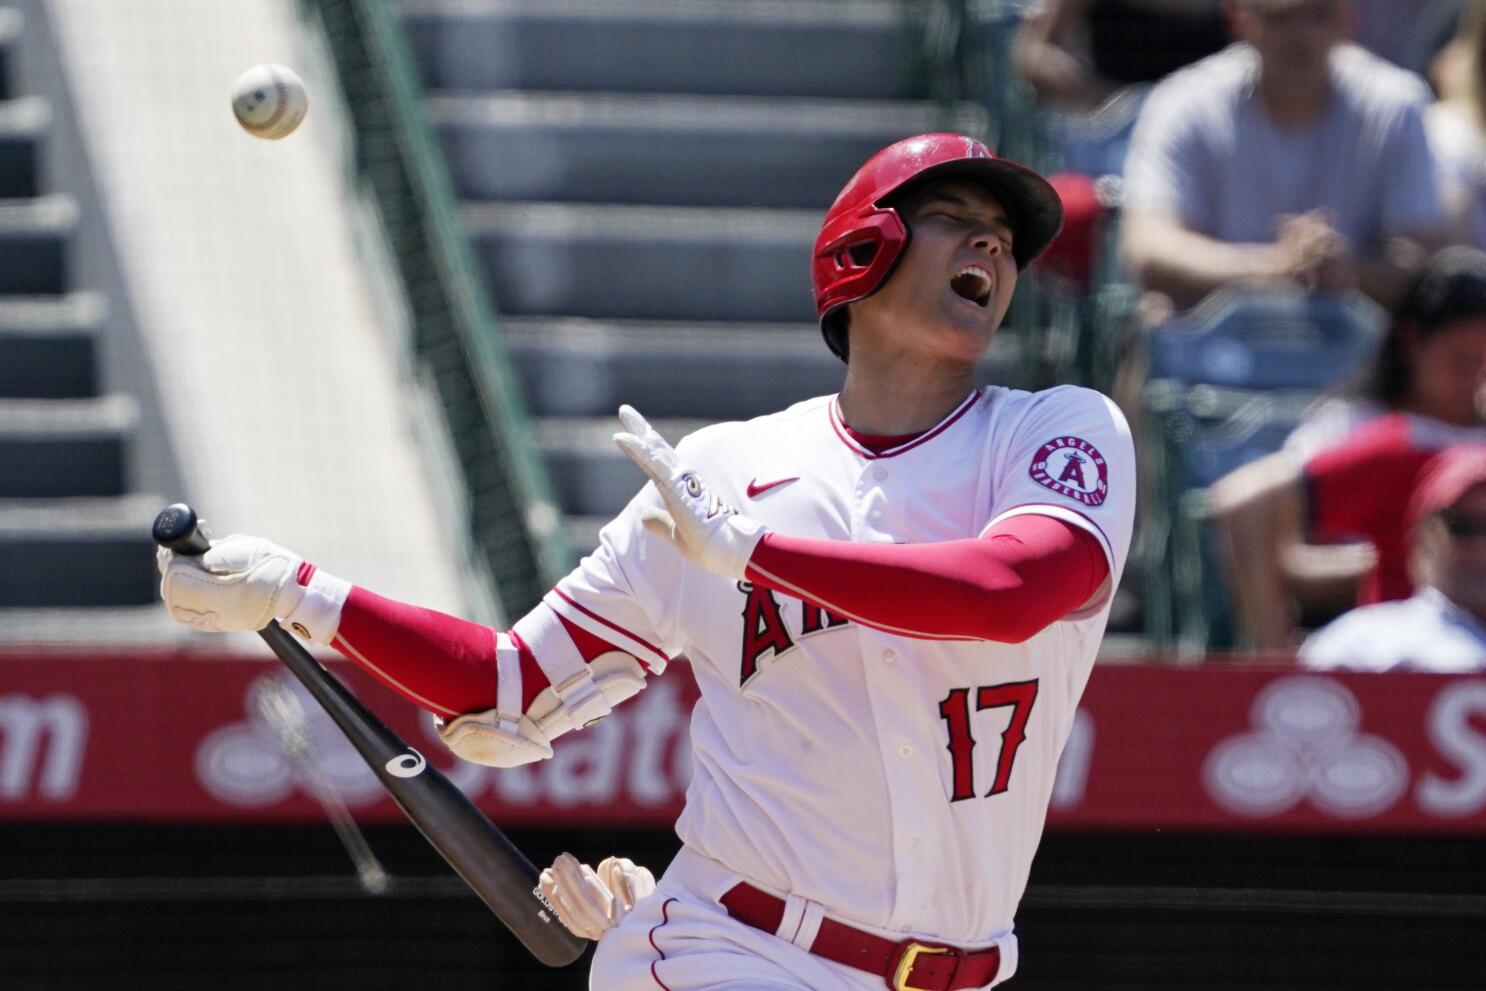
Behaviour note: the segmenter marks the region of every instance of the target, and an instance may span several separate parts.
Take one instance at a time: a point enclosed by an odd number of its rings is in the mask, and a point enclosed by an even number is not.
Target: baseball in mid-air
[[[307,96],[303,82],[295,72],[283,65],[268,63],[251,67],[237,79],[232,91],[232,109],[240,125],[252,136],[269,140],[278,140],[292,133],[302,121],[308,109]]]

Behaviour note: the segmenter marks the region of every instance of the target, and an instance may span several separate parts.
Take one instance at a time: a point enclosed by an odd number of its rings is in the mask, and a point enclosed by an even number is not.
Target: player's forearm
[[[1283,577],[1280,550],[1275,546],[1273,533],[1263,522],[1251,516],[1232,519],[1219,528],[1227,534],[1223,542],[1228,557],[1235,612],[1251,649],[1262,651],[1283,649],[1290,643],[1295,627],[1292,605]]]
[[[388,599],[360,587],[354,587],[344,606],[332,646],[404,697],[436,714],[444,717],[494,708],[497,699],[496,630],[425,608]],[[523,710],[549,682],[529,650],[520,650]]]
[[[439,735],[451,750],[464,759],[494,767],[512,767],[553,756],[552,742],[563,734],[593,724],[644,687],[645,672],[637,660],[591,636],[575,636],[571,627],[542,605],[505,633],[430,610],[395,602],[358,588],[348,597],[333,645],[403,696],[439,716]],[[539,645],[529,650],[523,630]],[[597,653],[587,653],[584,646],[595,646]]]
[[[1133,226],[1128,224],[1122,236],[1121,255],[1142,288],[1166,294],[1183,307],[1192,305],[1220,287],[1234,283],[1272,280],[1284,277],[1284,262],[1276,245],[1260,243],[1226,243],[1185,229],[1171,221],[1137,218]]]
[[[1293,607],[1283,575],[1286,549],[1298,540],[1301,531],[1298,486],[1288,462],[1282,456],[1271,456],[1243,467],[1216,483],[1209,498],[1219,551],[1225,562],[1237,617],[1253,649],[1270,650],[1286,648],[1294,633]]]
[[[1084,604],[1098,589],[1108,573],[1108,564],[1094,536],[1050,517],[1029,515],[1011,518],[983,538],[927,544],[873,544],[787,537],[771,533],[763,539],[750,561],[747,578],[776,591],[811,601],[832,613],[872,627],[912,637],[1022,642]]]

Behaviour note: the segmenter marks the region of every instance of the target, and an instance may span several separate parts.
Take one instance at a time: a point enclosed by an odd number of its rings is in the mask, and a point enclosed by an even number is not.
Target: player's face
[[[1421,339],[1412,346],[1410,355],[1411,381],[1409,400],[1415,411],[1451,423],[1466,425],[1480,423],[1484,418],[1481,403],[1486,397],[1486,319],[1469,319],[1456,322]]]
[[[985,351],[1009,307],[1019,273],[1012,255],[1013,233],[1008,215],[997,198],[978,186],[957,181],[932,184],[897,206],[910,232],[909,244],[893,273],[881,289],[853,305],[850,332],[853,352],[870,337],[889,337],[891,346],[959,362],[975,362]]]

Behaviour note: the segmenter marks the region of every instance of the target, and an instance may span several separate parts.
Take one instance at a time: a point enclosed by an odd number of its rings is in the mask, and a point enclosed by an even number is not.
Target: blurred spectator
[[[1474,444],[1447,448],[1428,463],[1411,500],[1407,520],[1413,539],[1410,565],[1417,589],[1408,600],[1371,605],[1351,611],[1308,638],[1299,650],[1300,663],[1309,668],[1383,671],[1400,668],[1459,673],[1486,669],[1486,446]]]
[[[1397,238],[1439,243],[1445,224],[1423,126],[1422,107],[1431,97],[1424,80],[1348,43],[1349,0],[1229,0],[1234,31],[1240,42],[1166,78],[1152,93],[1137,124],[1125,172],[1125,212],[1120,252],[1139,283],[1185,308],[1226,283],[1286,279],[1317,290],[1339,291],[1357,287],[1387,305],[1397,298],[1408,276],[1394,258]]]
[[[1429,74],[1432,60],[1449,40],[1455,23],[1468,0],[1354,0],[1354,25],[1351,36],[1360,45],[1398,66],[1422,76]]]
[[[1097,177],[1121,174],[1137,116],[1152,85],[1175,70],[1222,49],[1229,40],[1222,0],[1047,0],[1021,24],[1014,51],[1017,68],[1051,112],[1046,121],[1047,135],[1065,171]]]
[[[1229,40],[1221,0],[1048,0],[1025,20],[1016,40],[1015,55],[1018,70],[1042,99],[1056,106],[1087,111],[1098,108],[1126,86],[1157,82],[1171,72],[1221,49]]]
[[[1480,388],[1483,339],[1478,320],[1486,310],[1486,254],[1474,249],[1450,248],[1431,256],[1400,304],[1367,374],[1347,391],[1325,397],[1312,404],[1286,442],[1284,451],[1299,463],[1340,442],[1358,426],[1390,412],[1404,412],[1416,421],[1416,427],[1447,442],[1453,431],[1478,429],[1486,418]]]
[[[1325,411],[1334,442],[1315,454],[1312,443],[1297,444],[1237,469],[1212,486],[1210,505],[1236,615],[1251,644],[1258,649],[1286,649],[1296,630],[1295,600],[1321,609],[1335,608],[1343,597],[1362,604],[1405,598],[1412,592],[1404,511],[1419,472],[1436,451],[1453,444],[1486,441],[1486,388],[1486,252],[1452,247],[1430,259],[1405,298],[1372,375],[1370,389],[1343,412]],[[1335,542],[1363,538],[1367,543],[1305,544],[1304,539]],[[1321,436],[1315,420],[1301,427]]]
[[[1486,4],[1476,4],[1461,20],[1460,30],[1438,64],[1437,80],[1442,98],[1427,110],[1425,120],[1428,137],[1439,166],[1441,196],[1450,221],[1452,239],[1486,248]]]

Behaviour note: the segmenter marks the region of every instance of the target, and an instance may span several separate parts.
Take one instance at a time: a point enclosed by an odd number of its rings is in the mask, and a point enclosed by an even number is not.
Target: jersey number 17
[[[986,797],[1007,792],[1017,751],[1026,738],[1025,729],[1037,697],[1038,680],[1033,680],[972,688],[953,688],[939,706],[940,713],[948,727],[948,748],[952,764],[953,790],[951,802],[975,797],[974,782],[974,749],[977,744],[972,731],[970,701],[973,691],[976,712],[1010,706],[1013,712],[1006,728],[1001,734],[1001,748],[997,761],[994,782]]]

